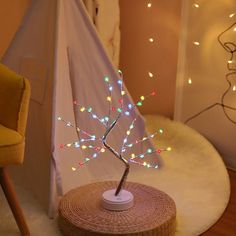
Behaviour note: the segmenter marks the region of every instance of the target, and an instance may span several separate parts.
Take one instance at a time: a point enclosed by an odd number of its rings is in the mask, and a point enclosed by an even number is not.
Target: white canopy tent
[[[3,58],[3,63],[24,76],[30,79],[32,90],[26,144],[25,165],[20,169],[14,169],[15,178],[30,189],[45,206],[49,206],[49,214],[52,216],[57,206],[58,197],[73,187],[95,181],[108,179],[119,180],[123,172],[124,167],[121,162],[107,152],[101,154],[97,160],[92,161],[78,171],[72,171],[72,166],[76,166],[88,155],[77,148],[59,148],[60,144],[75,142],[78,138],[75,126],[99,137],[103,135],[105,129],[101,123],[93,119],[87,112],[79,113],[79,107],[74,105],[74,101],[86,107],[91,106],[96,114],[101,117],[108,114],[108,103],[105,99],[109,93],[103,77],[108,76],[114,88],[112,97],[115,108],[119,106],[120,93],[118,81],[121,77],[114,69],[84,8],[82,1],[78,0],[33,0],[30,9],[25,17],[19,30]],[[136,128],[132,133],[132,141],[142,137],[145,133],[144,122],[137,109],[133,109],[127,117],[120,119],[117,126],[111,134],[108,141],[119,150],[127,130],[133,119],[137,116]],[[147,140],[136,152],[141,152],[152,144]],[[125,87],[122,89],[127,93],[124,97],[125,103],[133,103]],[[59,115],[66,123],[71,122],[75,127],[68,127],[62,122],[56,121]]]

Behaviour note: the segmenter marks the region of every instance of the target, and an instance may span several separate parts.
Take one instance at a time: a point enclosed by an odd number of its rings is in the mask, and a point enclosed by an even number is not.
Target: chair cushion
[[[24,146],[24,137],[22,137],[19,133],[0,124],[0,165],[1,167],[9,165],[17,164],[21,164],[23,162]]]

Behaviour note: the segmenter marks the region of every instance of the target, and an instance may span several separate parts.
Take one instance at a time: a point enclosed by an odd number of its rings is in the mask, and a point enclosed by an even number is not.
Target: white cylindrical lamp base
[[[113,190],[108,190],[103,193],[102,198],[102,205],[105,209],[115,211],[121,211],[126,210],[132,207],[134,203],[134,198],[132,193],[123,189],[120,192],[116,197],[115,194],[116,189],[111,189]]]

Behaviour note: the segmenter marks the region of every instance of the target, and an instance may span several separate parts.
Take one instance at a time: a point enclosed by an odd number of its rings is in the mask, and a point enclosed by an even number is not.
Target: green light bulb
[[[140,100],[137,104],[137,106],[142,106],[142,102]]]
[[[107,76],[105,77],[104,78],[105,82],[109,82],[109,77]]]
[[[152,151],[152,149],[147,149],[147,153],[151,153]]]

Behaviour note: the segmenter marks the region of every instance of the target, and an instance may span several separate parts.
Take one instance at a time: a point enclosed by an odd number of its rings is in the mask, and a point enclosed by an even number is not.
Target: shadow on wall
[[[2,58],[15,34],[18,29],[23,18],[31,2],[31,0],[20,0],[22,1],[16,0],[10,0],[6,1],[1,1],[0,14],[0,27],[2,31],[0,43],[0,59]]]

